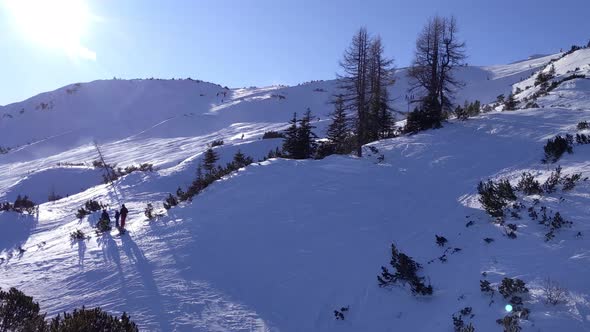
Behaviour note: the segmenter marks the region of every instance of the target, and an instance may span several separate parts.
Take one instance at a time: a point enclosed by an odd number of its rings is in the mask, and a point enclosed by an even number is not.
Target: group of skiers
[[[128,212],[128,209],[124,206],[126,205],[122,204],[121,209],[116,211],[115,214],[115,226],[123,232],[124,232],[125,228],[125,223]],[[110,223],[110,217],[106,209],[103,209],[100,220],[106,220]],[[119,221],[120,219],[120,223],[119,225]]]

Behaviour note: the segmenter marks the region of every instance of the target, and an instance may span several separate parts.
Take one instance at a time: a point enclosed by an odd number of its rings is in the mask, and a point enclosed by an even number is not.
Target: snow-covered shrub
[[[508,201],[516,201],[516,196],[512,187],[508,180],[501,180],[497,183],[493,182],[491,179],[486,182],[480,182],[478,185],[479,201],[483,206],[487,213],[494,217],[503,217],[504,213],[503,209],[508,205]]]
[[[552,64],[549,71],[547,72],[540,71],[535,80],[535,81],[534,85],[537,86],[541,85],[541,87],[547,87],[549,81],[555,77],[555,68],[553,64]]]
[[[211,142],[211,147],[215,147],[224,145],[224,141],[222,140],[213,140],[215,141]]]
[[[518,191],[522,191],[526,195],[533,195],[542,194],[543,191],[539,182],[535,179],[533,175],[527,172],[523,172],[519,181],[516,187]]]
[[[425,130],[441,128],[442,114],[438,114],[437,110],[441,108],[436,98],[428,98],[428,100],[424,102],[421,108],[416,108],[407,114],[406,124],[403,130],[404,133],[414,133]]]
[[[177,205],[178,205],[178,200],[171,194],[169,194],[169,195],[165,200],[163,205],[166,210],[168,210],[173,207]],[[179,187],[180,192],[182,193],[182,191]]]
[[[71,313],[64,312],[63,315],[59,314],[49,322],[49,327],[51,331],[58,331],[62,332],[71,331],[101,331],[124,332],[135,332],[139,330],[135,323],[131,321],[129,316],[124,311],[121,317],[111,315],[104,311],[99,307],[92,309],[87,309],[83,307],[80,309],[76,309]]]
[[[467,317],[472,318],[475,316],[472,314],[472,307],[465,307],[458,312],[452,315],[452,318],[455,332],[470,332],[474,331],[474,328],[472,324],[465,325],[465,323],[463,319],[463,317]]]
[[[349,306],[345,307],[343,307],[338,310],[334,310],[334,313],[336,320],[344,320],[345,318],[344,313],[349,311]]]
[[[494,288],[492,287],[490,282],[486,280],[480,280],[480,288],[481,292],[489,294],[490,294],[492,297],[495,292]]]
[[[522,328],[520,326],[518,317],[517,317],[512,314],[509,314],[504,317],[500,319],[499,318],[496,322],[503,327],[504,331],[505,332],[520,332]]]
[[[559,166],[554,170],[556,171],[552,171],[550,175],[544,183],[542,187],[545,192],[550,194],[556,191],[557,186],[560,182],[561,178],[561,167]]]
[[[549,218],[543,218],[543,219],[548,221],[548,225],[550,229],[550,231],[549,232],[545,234],[545,241],[548,241],[554,238],[554,233],[558,230],[564,226],[571,226],[572,222],[564,219],[559,212],[556,212],[553,218],[547,219]]]
[[[40,308],[38,303],[33,301],[33,298],[14,288],[10,288],[7,292],[0,289],[0,329],[3,331],[46,331],[45,315],[40,313]]]
[[[562,179],[561,181],[563,185],[562,191],[567,191],[571,190],[575,187],[576,183],[582,179],[582,174],[580,173],[575,173],[573,174],[565,175]]]
[[[22,196],[18,195],[13,205],[13,206],[12,210],[19,213],[27,212],[27,213],[32,215],[35,210],[35,203],[29,199],[27,195]]]
[[[14,203],[6,202],[0,204],[0,211],[10,211],[20,213],[26,212],[31,215],[37,211],[37,207],[36,207],[34,202],[29,199],[27,195],[24,196],[18,195]]]
[[[390,265],[395,269],[395,273],[390,273],[388,269],[384,266],[382,266],[382,272],[380,276],[377,277],[380,288],[394,284],[399,281],[410,284],[411,290],[413,294],[428,295],[432,295],[433,290],[431,285],[425,285],[424,280],[426,278],[417,276],[417,272],[421,267],[421,265],[405,254],[397,250],[394,244],[391,245],[391,258]]]
[[[70,237],[71,241],[75,241],[82,240],[86,239],[86,236],[82,230],[76,230],[70,234]]]
[[[337,149],[337,145],[335,143],[329,142],[319,142],[316,151],[314,158],[319,160],[331,155],[336,154]]]
[[[507,111],[515,110],[517,107],[518,101],[517,101],[512,93],[511,92],[506,100],[505,99],[504,106],[504,110]]]
[[[516,278],[504,278],[498,288],[499,293],[503,295],[504,298],[509,298],[530,292],[526,286],[525,282],[520,279]]]
[[[234,156],[233,160],[224,167],[215,165],[219,158],[213,149],[209,148],[206,152],[202,162],[201,162],[197,168],[197,178],[192,181],[185,193],[179,186],[177,193],[179,201],[184,201],[189,200],[214,182],[222,178],[243,167],[247,166],[253,163],[253,158],[244,156],[239,149]],[[175,206],[165,202],[165,207],[169,205],[170,207]],[[278,149],[276,153],[280,153]],[[204,169],[207,172],[203,172]]]
[[[280,132],[274,131],[268,131],[263,134],[262,139],[267,139],[280,138],[284,138],[284,134]]]
[[[480,113],[481,108],[481,104],[480,101],[476,100],[475,102],[471,103],[465,102],[463,106],[458,105],[455,110],[455,114],[458,120],[465,120],[471,117],[476,116]]]
[[[78,210],[76,214],[76,218],[81,219],[85,216],[91,214],[83,207],[79,209]]]
[[[470,323],[465,326],[461,327],[459,330],[459,332],[475,332],[475,328],[472,323]]]
[[[576,143],[580,145],[589,144],[590,144],[590,136],[589,136],[585,134],[576,134],[575,139]]]
[[[590,129],[590,126],[587,121],[582,121],[577,124],[577,129],[579,130]]]
[[[550,279],[551,278],[546,278],[543,282],[542,286],[543,292],[545,296],[545,302],[548,304],[556,305],[560,303],[565,302],[566,298],[566,294],[567,292],[565,288],[560,287],[559,283]]]
[[[144,214],[147,218],[148,220],[152,220],[154,218],[153,211],[154,209],[152,204],[151,203],[147,203],[146,208],[144,210]]]
[[[506,234],[509,238],[514,239],[517,237],[516,232],[518,228],[519,227],[515,224],[507,224],[505,230],[506,230]]]
[[[85,210],[91,213],[94,212],[98,211],[102,209],[102,204],[97,201],[93,200],[88,200],[85,204]]]
[[[564,137],[557,135],[554,139],[549,139],[544,147],[545,157],[541,160],[545,163],[553,163],[557,161],[565,152],[573,153],[573,136],[568,134]]]
[[[443,246],[449,241],[443,236],[435,235],[436,239],[436,241],[437,245],[442,246]]]

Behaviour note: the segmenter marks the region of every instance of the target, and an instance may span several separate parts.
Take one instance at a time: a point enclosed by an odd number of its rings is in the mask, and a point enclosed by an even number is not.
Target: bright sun
[[[97,55],[92,51],[81,45],[81,39],[86,30],[91,18],[89,13],[88,8],[83,0],[4,0],[5,5],[10,12],[18,27],[29,39],[44,46],[61,50],[66,52],[66,54],[74,58],[83,58],[95,60]]]

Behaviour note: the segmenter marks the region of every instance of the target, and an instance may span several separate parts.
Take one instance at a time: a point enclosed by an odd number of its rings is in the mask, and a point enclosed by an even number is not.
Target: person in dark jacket
[[[101,220],[105,220],[109,221],[110,224],[110,218],[108,213],[106,209],[103,209],[100,219]]]
[[[115,220],[116,224],[115,224],[118,229],[119,227],[119,222],[120,216],[120,212],[117,210],[115,213]]]
[[[126,218],[128,213],[128,209],[126,208],[124,204],[122,204],[122,207],[120,211],[121,225],[120,224],[122,230],[123,228],[124,230]]]

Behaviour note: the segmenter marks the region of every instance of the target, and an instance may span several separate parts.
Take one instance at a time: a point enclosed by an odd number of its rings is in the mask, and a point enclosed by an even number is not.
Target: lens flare
[[[82,37],[86,32],[91,16],[84,0],[54,0],[50,1],[42,0],[4,0],[4,6],[11,15],[18,29],[30,40],[42,46],[61,50],[71,57],[95,60],[96,54],[82,45]]]
[[[512,305],[508,304],[505,306],[505,310],[508,312],[512,312],[513,308]]]

